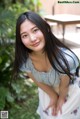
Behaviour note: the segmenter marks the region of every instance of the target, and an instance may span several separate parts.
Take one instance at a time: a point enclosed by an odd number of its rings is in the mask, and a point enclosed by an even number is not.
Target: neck
[[[44,52],[32,52],[30,55],[30,57],[40,59],[44,59],[46,57],[46,53]]]
[[[38,57],[36,56],[40,57],[45,56],[46,53],[42,51],[40,52],[32,52],[31,55],[35,56]]]

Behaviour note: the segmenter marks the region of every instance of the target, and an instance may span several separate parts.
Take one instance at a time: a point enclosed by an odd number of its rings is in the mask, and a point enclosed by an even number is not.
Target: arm
[[[30,73],[26,74],[33,80],[36,85],[49,95],[49,97],[53,97],[57,94],[53,89],[52,87],[46,84],[36,81],[32,74]]]
[[[64,103],[66,99],[67,93],[68,95],[69,82],[70,79],[69,78],[67,75],[62,75],[60,81],[61,79],[59,90],[59,98],[57,104],[57,111],[58,113],[59,109],[62,114],[62,109],[61,111],[62,106]]]
[[[62,76],[61,79],[59,91],[59,97],[63,99],[65,99],[67,95],[68,91],[69,84],[69,80],[70,80],[68,76],[66,75],[64,76]]]
[[[43,111],[49,110],[47,109],[52,108],[52,114],[55,115],[56,113],[56,108],[58,97],[58,95],[52,87],[46,84],[36,81],[31,73],[28,73],[28,76],[33,80],[35,84],[38,84],[36,85],[42,89],[42,90],[48,94],[50,98],[50,102],[48,106],[49,107],[45,107],[47,108]]]

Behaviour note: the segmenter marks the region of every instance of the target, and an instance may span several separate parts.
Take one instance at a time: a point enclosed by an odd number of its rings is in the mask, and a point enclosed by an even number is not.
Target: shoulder
[[[63,53],[63,54],[67,61],[70,67],[71,73],[74,73],[76,69],[79,65],[79,60],[75,53],[68,49],[61,48],[63,49],[61,49]]]
[[[68,61],[71,61],[79,63],[79,62],[78,58],[74,52],[68,49],[62,49],[63,54]]]
[[[25,72],[31,72],[31,62],[29,57],[26,61],[27,62],[24,62],[20,68],[20,71]]]

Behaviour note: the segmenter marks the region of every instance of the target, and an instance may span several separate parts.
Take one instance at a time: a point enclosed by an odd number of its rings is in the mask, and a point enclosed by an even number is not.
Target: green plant
[[[8,5],[6,1],[4,1],[4,2],[0,8],[0,110],[7,110],[9,111],[9,115],[10,119],[15,119],[13,118],[20,119],[37,119],[39,118],[37,114],[36,115],[36,111],[38,104],[38,100],[37,93],[36,89],[37,89],[34,83],[29,82],[29,80],[25,80],[25,78],[20,77],[19,76],[17,80],[12,80],[12,73],[14,57],[14,48],[15,32],[16,20],[20,13],[24,12],[28,10],[32,10],[35,11],[34,5],[39,8],[40,5],[39,0],[38,1],[34,0],[28,1],[29,0],[25,0],[25,3],[27,4],[22,4],[18,2],[15,4],[11,4],[11,2],[10,0]],[[5,6],[5,8],[2,7]],[[31,1],[31,5],[30,3]]]
[[[23,81],[21,80],[20,82],[18,81],[19,82],[19,86],[21,87],[22,84],[22,88],[21,89],[24,91],[19,90],[21,88],[18,87],[18,89],[19,91],[16,93],[17,105],[15,102],[14,104],[10,110],[9,112],[10,114],[10,119],[15,119],[13,118],[19,119],[17,118],[22,119],[39,119],[39,117],[36,113],[36,110],[38,105],[38,101],[37,88],[34,84],[32,81],[32,83],[28,80],[24,80],[23,83],[24,81],[24,87],[21,82]],[[15,89],[17,88],[13,88]],[[18,90],[15,91],[16,92]]]

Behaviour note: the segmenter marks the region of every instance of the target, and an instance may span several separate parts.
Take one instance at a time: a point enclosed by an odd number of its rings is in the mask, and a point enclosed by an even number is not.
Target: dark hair
[[[63,50],[62,52],[61,48],[65,48],[69,50],[69,51],[73,53],[72,51],[61,42],[54,36],[48,23],[42,18],[37,14],[33,12],[29,11],[27,12],[25,12],[20,15],[17,21],[16,28],[16,39],[15,54],[14,70],[15,75],[16,74],[18,74],[19,70],[23,63],[27,60],[28,56],[28,54],[32,51],[30,50],[24,46],[24,45],[21,40],[20,31],[20,25],[27,19],[31,21],[33,23],[40,29],[44,36],[45,40],[45,44],[44,51],[46,52],[50,62],[53,68],[57,71],[62,73],[66,73],[70,78],[71,76],[70,71],[70,67],[68,62],[65,56]],[[62,70],[59,70],[59,69],[56,64],[57,63],[58,65]],[[60,62],[63,61],[65,65],[64,67],[63,63]],[[56,63],[55,62],[56,60]]]

